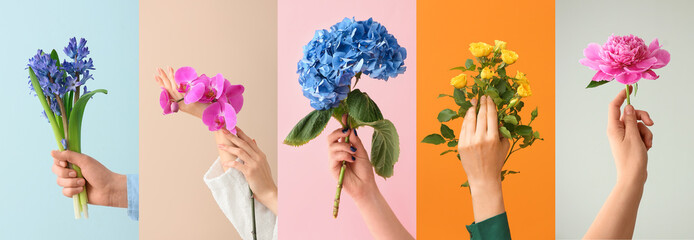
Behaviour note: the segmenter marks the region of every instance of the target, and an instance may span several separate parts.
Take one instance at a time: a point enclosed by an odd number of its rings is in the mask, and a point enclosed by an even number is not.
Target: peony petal
[[[650,44],[648,48],[649,52],[653,52],[659,49],[660,47],[658,39],[657,38],[653,40]]]
[[[600,65],[599,67],[601,71],[611,75],[616,76],[626,71],[622,68],[614,67],[607,65]]]
[[[655,57],[652,57],[637,63],[631,66],[625,67],[625,70],[631,72],[636,72],[640,73],[645,71],[649,69],[658,61]]]
[[[593,70],[600,71],[599,65],[600,65],[598,61],[594,61],[587,58],[584,58],[579,60],[579,63],[592,69]]]
[[[191,104],[199,101],[202,97],[206,89],[205,85],[202,83],[198,83],[194,85],[193,85],[189,91],[184,97],[184,103],[187,104]]]
[[[649,80],[655,80],[659,78],[659,77],[654,71],[650,70],[643,72],[641,75],[642,78]]]
[[[659,49],[656,53],[655,51],[654,57],[658,60],[651,68],[652,69],[657,69],[661,68],[665,66],[669,63],[670,59],[670,55],[669,52],[663,49]]]
[[[160,105],[163,110],[163,113],[164,115],[172,113],[171,110],[171,104],[170,97],[168,91],[164,88],[162,88],[162,91],[160,95]]]
[[[616,80],[621,83],[629,85],[638,82],[641,78],[641,74],[639,73],[622,72],[624,73],[615,76],[615,80]]]
[[[177,70],[174,77],[176,82],[178,84],[191,82],[197,78],[197,74],[195,70],[191,67],[185,66],[187,67],[182,67]]]
[[[584,49],[584,56],[590,60],[596,61],[594,60],[600,60],[599,53],[601,50],[602,49],[600,45],[595,43],[590,43],[587,48]]]
[[[601,71],[598,71],[594,76],[592,79],[592,81],[602,81],[604,80],[611,81],[615,78],[613,76],[605,73]]]

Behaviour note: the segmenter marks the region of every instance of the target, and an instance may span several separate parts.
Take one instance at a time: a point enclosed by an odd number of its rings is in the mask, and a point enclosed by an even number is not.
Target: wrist
[[[373,184],[369,184],[360,191],[360,194],[354,194],[352,197],[355,202],[356,205],[361,208],[363,205],[376,202],[380,198],[382,198],[380,191],[374,182]]]
[[[126,175],[119,174],[115,173],[112,173],[113,175],[109,185],[108,196],[109,201],[108,206],[115,207],[126,208],[128,207],[127,192],[127,179]]]
[[[632,187],[642,187],[644,186],[647,179],[647,173],[643,172],[645,173],[637,174],[628,174],[618,173],[617,181],[617,185]]]
[[[491,179],[483,181],[470,181],[470,189],[473,206],[473,210],[475,222],[481,222],[504,212],[505,212],[505,208],[503,198],[502,188],[500,179]]]

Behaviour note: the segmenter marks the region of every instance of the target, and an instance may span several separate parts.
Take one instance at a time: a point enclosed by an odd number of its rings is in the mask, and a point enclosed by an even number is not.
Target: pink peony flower
[[[632,35],[624,36],[617,36],[611,35],[603,46],[592,42],[584,51],[584,58],[578,62],[592,69],[598,71],[591,80],[596,81],[611,81],[615,79],[619,82],[627,85],[637,83],[641,78],[653,80],[660,77],[651,69],[657,69],[666,66],[670,60],[670,53],[660,48],[657,38],[647,46],[641,38]]]
[[[168,92],[165,88],[162,88],[162,91],[160,95],[160,106],[162,107],[164,115],[172,113],[178,112],[179,108],[178,104],[177,102],[172,100]]]
[[[216,131],[224,127],[232,133],[236,135],[237,112],[231,104],[224,102],[216,102],[211,104],[204,110],[202,118],[203,123],[208,126],[210,131]]]

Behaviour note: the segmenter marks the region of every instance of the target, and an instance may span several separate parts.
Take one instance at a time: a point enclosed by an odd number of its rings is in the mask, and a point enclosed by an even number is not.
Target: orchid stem
[[[254,195],[252,191],[249,186],[249,189],[250,195],[252,214],[252,232],[253,240],[257,240],[256,227],[255,207],[255,204]]]

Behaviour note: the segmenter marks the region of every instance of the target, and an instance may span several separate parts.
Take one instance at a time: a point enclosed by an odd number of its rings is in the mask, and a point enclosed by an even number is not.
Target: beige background
[[[175,1],[140,1],[140,69],[139,73],[140,125],[140,239],[240,239],[235,230],[216,204],[209,190],[203,181],[203,175],[217,156],[217,149],[213,137],[201,120],[182,113],[164,116],[158,102],[160,89],[153,78],[156,67],[171,67],[192,66],[200,73],[211,75],[221,73],[234,84],[244,84],[246,88],[244,95],[245,102],[239,117],[239,124],[250,137],[255,138],[268,157],[276,181],[277,177],[277,119],[277,6],[276,1],[268,0],[242,1]]]

